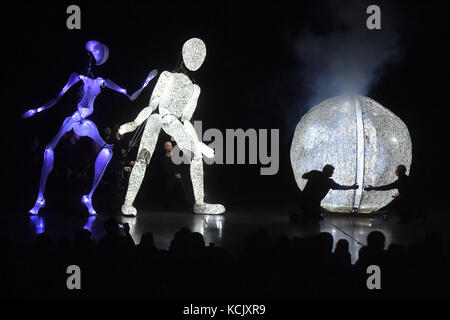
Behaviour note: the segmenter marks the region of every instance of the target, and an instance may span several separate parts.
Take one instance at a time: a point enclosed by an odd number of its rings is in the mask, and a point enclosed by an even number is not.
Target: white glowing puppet
[[[191,161],[190,169],[195,201],[193,212],[199,214],[221,214],[225,212],[224,206],[220,204],[209,204],[204,202],[203,171],[203,155],[209,158],[214,157],[214,151],[199,140],[190,120],[195,110],[200,92],[200,87],[192,82],[185,73],[172,73],[164,70],[160,76],[152,94],[148,106],[142,110],[134,121],[124,124],[120,128],[118,133],[122,134],[133,131],[147,119],[139,148],[136,162],[131,173],[126,198],[121,210],[124,215],[136,216],[137,210],[132,206],[143,179],[145,172],[155,148],[161,128],[175,140],[178,146]],[[206,47],[203,41],[197,38],[192,38],[184,43],[182,51],[183,62],[188,70],[195,71],[199,69],[206,56]],[[154,112],[159,106],[159,114]]]
[[[46,182],[49,174],[53,170],[54,154],[54,149],[63,135],[67,132],[73,130],[79,137],[88,136],[101,146],[102,148],[98,154],[95,163],[95,173],[92,187],[90,191],[87,195],[82,196],[82,202],[87,208],[91,215],[95,215],[96,212],[92,205],[92,196],[101,179],[108,164],[112,156],[113,145],[108,144],[102,139],[94,122],[85,119],[93,113],[94,102],[97,96],[101,93],[101,89],[106,87],[125,95],[131,100],[136,99],[152,78],[156,76],[157,72],[156,70],[151,71],[146,79],[140,89],[130,96],[127,91],[108,79],[94,78],[91,72],[91,64],[94,59],[96,65],[101,65],[106,62],[109,56],[109,50],[106,45],[97,41],[90,41],[86,43],[86,48],[89,54],[89,67],[86,75],[80,75],[76,73],[72,73],[67,83],[55,99],[52,99],[42,106],[36,109],[31,109],[23,114],[24,119],[30,117],[46,109],[50,108],[57,103],[67,90],[80,81],[83,81],[82,94],[77,106],[77,111],[65,119],[60,130],[50,143],[45,147],[43,164],[37,200],[34,206],[29,212],[32,214],[38,214],[40,208],[45,206],[45,201],[44,194]]]

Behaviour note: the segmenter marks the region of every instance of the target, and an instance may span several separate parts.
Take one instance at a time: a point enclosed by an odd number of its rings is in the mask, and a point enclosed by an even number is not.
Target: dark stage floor
[[[140,210],[137,218],[118,217],[123,223],[128,222],[131,227],[131,233],[136,243],[139,243],[142,233],[149,231],[153,233],[156,247],[164,249],[168,249],[171,240],[175,232],[184,227],[188,227],[193,231],[202,233],[207,245],[212,242],[217,246],[222,246],[234,253],[238,253],[243,240],[248,233],[262,229],[267,230],[272,239],[280,235],[285,235],[290,237],[299,236],[321,232],[329,232],[334,236],[335,244],[341,238],[349,240],[353,263],[357,258],[360,247],[365,244],[368,233],[375,230],[381,230],[386,236],[388,245],[392,242],[407,244],[417,240],[421,242],[427,230],[437,230],[443,232],[448,240],[450,233],[450,220],[447,213],[436,211],[429,214],[426,223],[418,221],[405,225],[397,224],[397,216],[392,216],[387,222],[382,220],[381,216],[348,216],[336,214],[328,215],[316,226],[300,226],[290,222],[288,210],[266,207],[264,209],[232,208],[223,216],[204,216],[196,215],[186,212],[155,212]],[[73,238],[75,232],[81,228],[87,228],[92,232],[93,238],[97,240],[103,236],[103,221],[110,216],[102,215],[91,217],[65,216],[57,212],[48,212],[40,216],[30,216],[25,213],[15,213],[5,214],[3,218],[4,231],[11,239],[25,243],[31,241],[37,233],[47,231],[56,242],[62,235],[67,235]]]

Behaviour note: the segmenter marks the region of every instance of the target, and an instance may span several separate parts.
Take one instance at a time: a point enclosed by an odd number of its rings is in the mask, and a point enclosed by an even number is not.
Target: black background
[[[203,120],[203,129],[218,128],[224,132],[226,128],[280,128],[280,169],[276,176],[259,176],[260,165],[223,165],[205,166],[206,198],[212,201],[221,201],[226,205],[258,202],[258,207],[270,202],[277,203],[287,201],[296,195],[297,189],[290,164],[289,153],[294,128],[287,125],[294,117],[298,121],[305,111],[296,109],[299,102],[308,96],[304,86],[292,72],[300,67],[291,41],[307,26],[323,34],[333,31],[325,1],[259,2],[225,1],[191,2],[153,1],[128,1],[119,2],[79,2],[37,3],[10,2],[1,6],[2,54],[2,135],[2,172],[9,191],[7,197],[11,201],[30,180],[17,178],[22,156],[26,156],[26,147],[31,136],[37,136],[43,145],[48,143],[60,127],[63,119],[74,112],[78,88],[74,88],[53,108],[26,120],[20,118],[23,112],[54,97],[66,82],[71,72],[83,72],[88,61],[84,46],[86,41],[94,39],[106,43],[110,50],[109,61],[94,70],[94,75],[112,79],[133,93],[151,69],[173,70],[179,58],[182,44],[191,37],[201,37],[207,45],[207,57],[201,69],[191,75],[203,90],[193,120]],[[445,205],[448,194],[448,90],[448,20],[450,13],[448,1],[398,2],[394,3],[403,54],[399,60],[386,67],[378,81],[373,85],[368,95],[398,115],[408,126],[413,144],[413,165],[410,171],[429,206]],[[100,133],[106,125],[120,124],[132,120],[147,103],[156,80],[132,103],[117,93],[105,90],[96,102],[95,111],[91,118],[98,125]],[[77,3],[82,9],[82,30],[66,29],[66,7]],[[373,2],[357,1],[361,9],[361,27],[365,25],[365,8]],[[382,10],[384,1],[377,1]]]

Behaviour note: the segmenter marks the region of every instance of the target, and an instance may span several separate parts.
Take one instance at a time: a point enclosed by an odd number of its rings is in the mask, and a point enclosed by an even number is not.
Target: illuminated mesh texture
[[[201,39],[197,38],[191,38],[183,44],[182,52],[183,60],[185,65],[189,70],[194,71],[198,70],[203,63],[205,59],[206,55],[206,45]]]
[[[338,184],[349,185],[359,182],[359,190],[331,190],[322,201],[321,206],[328,210],[336,212],[350,212],[354,208],[361,213],[367,213],[375,211],[388,204],[397,190],[367,192],[362,189],[366,185],[380,186],[394,182],[397,178],[395,174],[396,167],[401,164],[406,166],[408,175],[412,159],[412,146],[409,131],[401,119],[372,99],[362,96],[345,96],[341,95],[324,101],[307,112],[297,125],[292,142],[290,156],[296,182],[302,191],[307,181],[301,177],[306,172],[313,170],[321,170],[325,164],[332,164],[335,168],[333,178]],[[362,119],[362,128],[357,125],[358,114]],[[358,156],[358,145],[364,149]],[[355,198],[358,192],[361,196],[356,202]],[[363,134],[358,136],[358,130],[362,130]],[[358,176],[357,171],[363,172],[362,176]],[[357,101],[361,107],[358,113]],[[363,168],[357,168],[358,161]]]

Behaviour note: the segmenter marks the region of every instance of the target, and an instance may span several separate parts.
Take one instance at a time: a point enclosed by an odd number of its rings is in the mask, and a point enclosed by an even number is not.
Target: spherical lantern
[[[297,184],[302,191],[307,181],[301,177],[304,173],[313,170],[321,170],[324,165],[329,164],[333,165],[335,169],[332,179],[341,185],[351,185],[355,182],[359,184],[359,188],[355,190],[331,190],[322,201],[321,206],[328,210],[335,212],[352,212],[369,213],[377,210],[388,204],[397,190],[368,192],[363,189],[365,185],[379,186],[394,182],[397,178],[395,174],[396,167],[401,164],[406,166],[408,175],[412,157],[412,148],[410,136],[407,127],[398,117],[375,101],[365,96],[346,96],[342,95],[323,101],[305,114],[297,125],[291,147],[291,162]]]

